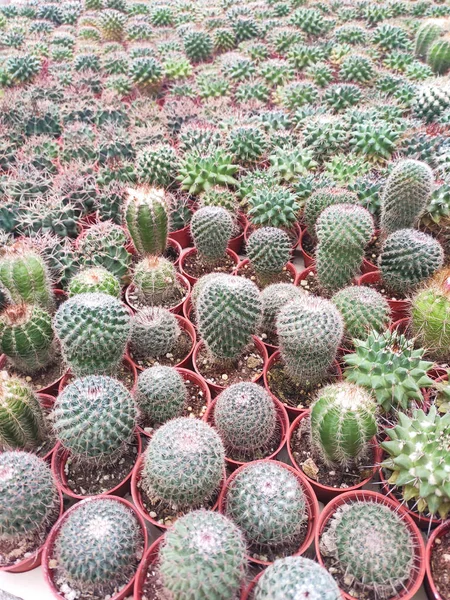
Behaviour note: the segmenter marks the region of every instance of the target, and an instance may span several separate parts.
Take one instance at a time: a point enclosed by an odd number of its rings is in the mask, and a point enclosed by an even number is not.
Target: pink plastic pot
[[[302,232],[302,230],[299,224],[295,222],[295,225],[290,229],[285,231],[289,232],[287,233],[292,233],[292,237],[293,241],[292,242],[291,249],[292,253],[297,249]],[[256,228],[249,220],[244,231],[244,239],[246,243],[250,236]]]
[[[184,249],[181,255],[179,263],[179,269],[182,275],[189,281],[191,285],[195,284],[198,278],[195,277],[186,272],[184,268],[187,256],[192,256],[197,254],[197,249],[192,247]],[[236,266],[239,264],[240,260],[237,254],[232,250],[229,247],[226,252]]]
[[[192,245],[192,240],[190,232],[190,225],[188,224],[183,228],[175,231],[171,231],[169,234],[171,239],[175,241],[180,245],[182,249],[184,249]]]
[[[243,249],[244,243],[244,231],[248,224],[248,220],[245,214],[239,212],[238,220],[242,230],[240,234],[230,240],[228,246],[231,250],[237,254],[240,254]]]
[[[293,263],[289,262],[285,264],[287,270],[291,275],[293,280],[292,285],[296,285],[298,278],[298,273]],[[249,259],[247,258],[241,261],[240,261],[236,268],[233,272],[233,276],[234,275],[240,276],[244,267],[250,263]]]
[[[55,598],[59,600],[66,600],[66,596],[62,595],[56,585],[54,579],[54,571],[50,567],[50,562],[53,558],[54,546],[60,529],[71,513],[78,509],[81,504],[85,503],[98,501],[97,497],[85,499],[71,507],[57,522],[51,531],[44,549],[42,560],[43,572],[44,577],[52,592]],[[148,535],[144,520],[132,504],[122,498],[111,496],[102,496],[102,499],[111,499],[124,505],[134,513],[140,525],[144,542],[144,557],[146,552],[148,544]],[[111,600],[123,600],[128,597],[132,593],[136,576],[136,573],[125,586],[116,594],[109,599]]]
[[[135,580],[133,600],[142,600],[143,588],[149,567],[156,564],[161,543],[164,540],[162,535],[152,543],[141,562],[137,571]]]
[[[133,385],[130,391],[132,392],[135,390],[137,382],[137,371],[135,366],[131,358],[126,353],[123,358],[123,363],[127,370],[128,370],[132,373],[133,381]],[[64,388],[75,378],[69,370],[61,379],[59,383],[58,394],[61,393]]]
[[[406,299],[402,300],[393,300],[388,297],[385,297],[391,309],[392,319],[394,322],[405,317],[409,315],[411,305],[411,301]],[[373,271],[375,272],[370,272],[363,275],[357,280],[357,285],[362,285],[373,284],[381,282],[381,275],[380,271]]]
[[[432,553],[436,543],[436,539],[440,538],[447,534],[450,530],[450,520],[447,520],[434,530],[431,535],[426,546],[425,566],[426,570],[425,587],[429,600],[445,600],[438,590],[434,581],[431,566],[431,561]]]
[[[175,314],[181,314],[183,306],[190,296],[191,289],[191,285],[189,280],[181,274],[177,274],[177,280],[180,285],[185,291],[182,299],[175,305],[169,308],[169,311]],[[133,300],[131,300],[130,296],[134,291],[134,285],[130,283],[125,290],[125,300],[129,308],[131,308],[134,314],[139,310],[139,306],[133,303]]]

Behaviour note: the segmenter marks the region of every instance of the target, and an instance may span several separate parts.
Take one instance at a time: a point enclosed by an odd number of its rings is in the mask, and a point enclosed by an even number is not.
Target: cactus
[[[211,57],[213,48],[213,42],[209,33],[202,31],[191,30],[186,33],[183,38],[184,44],[184,49],[187,56],[192,63],[197,63],[206,61]]]
[[[155,497],[166,503],[175,504],[180,510],[189,510],[203,505],[211,500],[219,488],[224,475],[225,455],[223,444],[218,434],[205,422],[195,419],[181,417],[172,420],[161,426],[153,435],[144,456],[141,485],[150,497]]]
[[[122,41],[124,33],[124,29],[127,19],[126,15],[116,10],[110,10],[104,10],[99,12],[98,26],[101,32],[104,41]]]
[[[120,297],[121,289],[120,282],[112,273],[101,267],[84,268],[71,279],[68,288],[69,297],[84,293],[103,293],[118,298]]]
[[[433,186],[433,172],[427,164],[416,160],[407,159],[399,162],[393,170],[388,178],[383,191],[381,220],[380,225],[383,232],[388,235],[400,229],[412,228],[416,225],[421,215],[424,211],[430,199]]]
[[[442,247],[439,242],[430,235],[411,229],[401,229],[393,233],[385,240],[378,261],[382,280],[388,289],[395,293],[405,295],[412,291],[423,281],[434,274],[443,265],[444,255]]]
[[[399,425],[384,430],[390,440],[381,443],[382,448],[388,453],[389,457],[382,462],[382,467],[392,472],[388,480],[394,487],[401,491],[405,502],[412,502],[419,513],[431,514],[445,520],[448,516],[450,511],[450,460],[448,450],[450,442],[450,413],[440,416],[435,406],[431,406],[427,415],[421,410],[416,410],[411,417],[399,412]]]
[[[409,409],[412,401],[424,402],[421,388],[431,387],[433,383],[426,373],[433,366],[432,362],[422,360],[425,351],[421,348],[414,350],[414,340],[410,340],[396,331],[382,333],[372,332],[365,340],[355,340],[355,353],[345,355],[344,360],[347,366],[344,377],[349,381],[362,386],[373,392],[379,405],[387,412],[400,408],[405,411]]]
[[[178,160],[176,151],[171,145],[162,143],[150,146],[146,146],[138,152],[136,160],[136,174],[139,181],[154,186],[164,188],[170,186],[173,182],[174,178],[173,173],[177,166]]]
[[[305,294],[285,305],[279,312],[276,324],[278,334],[281,356],[284,362],[288,376],[295,382],[307,387],[313,386],[325,379],[336,357],[337,350],[343,336],[343,320],[337,309],[330,301],[317,297],[309,296]]]
[[[339,506],[328,523],[327,529],[322,533],[320,541],[320,550],[323,556],[331,557],[335,566],[352,582],[352,588],[363,589],[374,594],[377,598],[388,600],[404,589],[415,568],[415,541],[401,513],[383,504],[370,501],[356,501]]]
[[[125,277],[131,264],[131,256],[127,251],[125,247],[127,240],[126,234],[121,227],[112,223],[107,221],[90,227],[83,236],[80,236],[78,246],[80,259],[84,267],[103,267],[120,279]]]
[[[144,550],[144,539],[140,524],[132,509],[113,497],[93,499],[77,504],[73,511],[63,522],[56,535],[53,554],[61,574],[79,594],[92,594],[99,597],[107,595],[114,596],[128,583],[134,575]]]
[[[303,529],[308,520],[307,503],[304,492],[298,478],[281,463],[273,461],[259,461],[245,466],[228,485],[226,500],[226,513],[242,530],[250,546],[263,552],[276,551],[278,555],[298,549],[303,533]]]
[[[303,293],[302,289],[296,287],[292,284],[284,283],[276,283],[268,286],[261,292],[262,309],[262,313],[260,329],[262,333],[267,333],[273,335],[277,334],[276,324],[276,320],[282,307],[292,300],[300,297]]]
[[[431,45],[443,32],[443,24],[438,20],[427,20],[420,25],[417,30],[415,36],[415,56],[418,58],[426,58]]]
[[[360,457],[364,457],[368,451],[368,445],[371,439],[377,432],[377,426],[375,417],[377,405],[370,393],[352,383],[341,382],[323,388],[319,391],[316,399],[311,407],[311,420],[310,431],[312,446],[325,462],[331,466],[347,467]]]
[[[166,249],[169,225],[168,208],[164,190],[155,188],[146,189],[139,188],[137,189],[128,189],[128,201],[125,210],[125,218],[128,230],[132,239],[134,246],[139,254],[161,255]]]
[[[341,594],[336,582],[326,569],[313,560],[300,556],[292,556],[277,560],[264,571],[263,575],[259,578],[254,591],[254,600],[298,600],[306,598],[310,600],[341,600]]]
[[[363,339],[367,337],[372,330],[381,333],[388,327],[391,315],[390,307],[386,299],[378,292],[372,288],[361,286],[350,286],[341,290],[334,295],[331,300],[336,306],[343,317],[346,336],[351,339]]]
[[[232,157],[226,153],[222,148],[212,148],[200,156],[197,152],[191,152],[185,155],[182,162],[177,179],[181,184],[182,189],[187,191],[189,194],[196,195],[208,190],[215,186],[232,186],[238,183],[234,176],[238,168],[232,161]]]
[[[429,48],[427,58],[427,62],[435,74],[436,73],[442,75],[448,72],[450,68],[450,35],[447,33],[446,35],[432,42]]]
[[[303,218],[308,230],[309,234],[314,237],[315,233],[316,223],[321,213],[330,206],[338,204],[358,204],[358,199],[356,194],[345,189],[337,188],[324,188],[314,191],[307,199],[304,208]]]
[[[165,355],[173,349],[180,335],[180,329],[176,317],[166,309],[158,307],[147,307],[138,311],[132,318],[131,325],[130,346],[133,356],[144,359],[151,357],[160,357]]]
[[[181,416],[186,405],[188,394],[186,385],[183,378],[175,368],[164,366],[154,366],[143,371],[138,377],[137,390],[135,395],[135,399],[138,406],[147,419],[156,424],[162,424],[171,419]]]
[[[230,600],[238,595],[246,574],[247,563],[245,542],[240,530],[225,516],[211,511],[199,510],[180,517],[166,533],[159,551],[158,571],[161,578],[164,591],[170,597],[181,597],[185,600]]]
[[[291,249],[291,242],[286,232],[280,229],[269,227],[262,227],[251,234],[247,242],[246,249],[247,255],[251,265],[255,271],[258,280],[261,284],[266,285],[278,277],[289,260]]]
[[[0,544],[14,544],[23,548],[24,543],[37,538],[40,542],[38,547],[43,545],[49,529],[54,523],[58,517],[59,507],[59,494],[49,466],[44,460],[30,453],[19,451],[9,451],[0,453]]]
[[[8,306],[0,315],[0,351],[5,354],[15,369],[27,375],[31,375],[49,366],[55,358],[54,335],[52,327],[52,320],[49,313],[36,306],[23,304]]]
[[[436,86],[425,85],[418,90],[412,103],[412,110],[415,117],[422,119],[427,123],[430,123],[436,120],[444,111],[450,107],[450,90],[449,86],[440,85]]]
[[[75,375],[79,376],[97,374],[111,374],[116,370],[124,354],[130,331],[130,316],[124,305],[117,299],[109,295],[101,293],[87,293],[76,295],[61,305],[54,317],[54,328],[61,345],[63,357]]]
[[[256,186],[246,199],[249,208],[248,213],[249,218],[252,224],[256,226],[266,226],[292,228],[296,222],[300,206],[295,195],[287,189],[279,185],[271,185],[269,186]]]
[[[233,223],[233,219],[228,210],[217,206],[206,206],[196,211],[191,220],[191,232],[195,246],[198,252],[200,260],[210,265],[216,263],[225,257],[228,244],[232,236],[234,227]]]
[[[323,289],[328,293],[336,291],[348,285],[357,274],[363,261],[365,247],[373,236],[374,230],[373,220],[369,212],[364,208],[347,204],[339,204],[327,208],[320,214],[316,227],[316,233],[318,240],[316,252],[316,265],[318,281]]]
[[[350,82],[362,84],[370,82],[374,78],[376,70],[373,61],[366,56],[355,54],[350,54],[344,58],[340,67],[339,74],[342,81],[350,81]]]
[[[245,347],[251,341],[251,337],[256,331],[259,323],[261,311],[261,301],[259,291],[255,284],[248,280],[230,275],[220,275],[222,276],[210,279],[200,292],[196,304],[198,327],[199,334],[211,356],[217,361],[232,361],[238,359]]]
[[[44,415],[38,398],[34,392],[24,380],[10,375],[5,371],[0,371],[0,449],[15,449],[32,450],[45,440],[47,433]]]
[[[233,457],[239,455],[252,459],[260,452],[267,452],[275,440],[278,426],[276,408],[270,395],[259,385],[248,382],[233,384],[222,392],[217,398],[214,410],[214,424],[224,443],[228,456]]]
[[[178,289],[177,274],[174,265],[168,260],[162,257],[152,256],[147,256],[136,265],[133,277],[133,281],[138,297],[142,303],[153,305],[162,303],[173,296],[174,292]]]

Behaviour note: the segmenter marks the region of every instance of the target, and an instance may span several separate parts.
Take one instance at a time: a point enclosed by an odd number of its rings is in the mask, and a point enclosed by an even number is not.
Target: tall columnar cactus
[[[285,365],[287,373],[292,380],[307,387],[312,386],[326,378],[336,356],[337,350],[343,336],[343,320],[338,310],[330,301],[305,294],[284,306],[280,311],[276,321],[281,355]]]
[[[31,375],[50,365],[55,357],[54,333],[52,326],[52,318],[48,312],[36,306],[25,304],[8,306],[0,315],[0,348],[15,368],[27,375]]]
[[[422,232],[411,229],[401,229],[391,234],[384,242],[378,262],[383,282],[392,292],[405,295],[411,292],[423,281],[434,274],[443,265],[444,255],[441,244],[433,237]]]
[[[139,375],[135,397],[136,402],[143,415],[154,424],[162,424],[171,419],[181,416],[187,403],[188,394],[186,385],[183,378],[175,368],[157,365],[145,370]]]
[[[273,461],[259,461],[248,465],[229,483],[226,499],[226,513],[242,530],[249,544],[257,549],[263,550],[272,550],[292,552],[294,545],[299,544],[303,530],[308,518],[307,503],[303,489],[297,477],[280,463]]]
[[[133,511],[113,497],[108,497],[89,500],[76,505],[75,509],[64,521],[56,536],[53,554],[62,575],[69,583],[72,588],[83,594],[92,593],[99,596],[114,595],[128,583],[135,573],[144,549],[144,538],[139,522]]]
[[[377,433],[377,426],[375,417],[377,405],[370,393],[363,388],[347,382],[342,382],[327,386],[320,390],[314,403],[311,407],[311,427],[310,431],[312,446],[330,466],[337,465],[344,468],[368,452],[368,444],[373,436]]]
[[[169,220],[168,207],[165,193],[163,189],[153,188],[130,188],[128,191],[128,199],[125,211],[125,218],[128,230],[132,239],[134,246],[139,254],[161,255],[164,251],[166,247],[169,227]]]
[[[196,306],[199,333],[212,357],[217,361],[232,361],[238,358],[257,330],[261,313],[261,302],[259,290],[254,283],[246,279],[229,275],[223,275],[212,279],[204,286],[199,295]]]
[[[117,299],[109,295],[101,293],[87,293],[77,295],[62,304],[55,315],[54,320],[54,327],[61,346],[64,358],[71,369],[77,376],[114,373],[123,357],[130,332],[131,318],[125,306]]]
[[[262,315],[260,329],[262,333],[276,335],[276,320],[281,309],[285,305],[289,302],[299,297],[304,293],[301,288],[296,287],[292,284],[282,283],[268,285],[261,293],[262,307]]]
[[[171,597],[181,597],[186,600],[230,600],[238,595],[246,573],[247,562],[245,541],[240,530],[230,519],[218,513],[199,509],[179,518],[166,533],[159,552],[158,570],[164,590]]]
[[[389,304],[382,294],[371,288],[363,286],[350,286],[341,290],[334,295],[331,300],[336,306],[343,317],[346,336],[351,339],[363,339],[368,336],[371,331],[382,332],[389,326],[391,312]]]
[[[277,560],[264,571],[262,576],[258,580],[254,592],[254,600],[297,600],[305,598],[312,600],[341,600],[341,594],[336,582],[326,569],[313,560],[300,556],[292,556]]]
[[[43,545],[49,529],[58,518],[59,506],[59,495],[49,465],[42,459],[33,454],[20,451],[9,451],[0,453],[0,544],[15,544],[23,546],[29,540],[41,536]]]
[[[139,358],[158,357],[165,355],[172,350],[178,339],[181,331],[175,316],[166,309],[158,307],[148,307],[140,310],[133,316],[131,325],[130,348],[134,356]]]
[[[144,456],[141,485],[150,496],[158,498],[164,502],[172,504],[183,510],[199,507],[211,500],[219,488],[224,475],[225,453],[222,441],[216,431],[205,422],[195,419],[181,417],[169,421],[158,429],[151,439]]]
[[[284,231],[280,229],[272,227],[262,227],[251,234],[247,242],[246,249],[248,258],[251,265],[254,269],[258,279],[261,284],[266,285],[275,279],[281,273],[283,268],[290,259],[291,243],[288,234]]]
[[[53,422],[55,433],[62,446],[68,450],[75,459],[98,462],[115,460],[117,456],[123,453],[133,438],[137,415],[137,409],[131,394],[122,383],[110,377],[91,375],[76,380],[68,385],[59,395],[56,401],[53,413]]]
[[[162,257],[148,255],[136,265],[133,277],[133,283],[139,298],[144,304],[155,305],[159,304],[170,298],[178,288],[177,275],[174,265],[168,260]]]
[[[93,267],[83,269],[75,275],[71,280],[68,287],[68,293],[69,297],[84,293],[104,293],[119,298],[121,291],[121,286],[119,280],[109,271],[102,267]]]
[[[367,210],[361,207],[347,204],[340,204],[326,208],[320,215],[316,225],[316,233],[318,240],[316,252],[316,264],[318,280],[322,288],[329,293],[334,292],[350,284],[352,280],[358,273],[364,259],[364,250],[374,233],[374,226],[372,217]]]
[[[201,260],[208,264],[212,264],[224,258],[229,241],[232,237],[234,225],[232,217],[228,211],[222,207],[212,206],[208,206],[199,209],[194,214],[191,220],[191,231],[195,247],[196,247]]]
[[[276,440],[278,422],[275,405],[270,395],[259,385],[249,382],[245,382],[232,385],[222,392],[217,398],[214,410],[214,424],[224,443],[227,452],[230,457],[242,456],[252,459],[259,452],[266,452]]]
[[[304,208],[303,218],[310,235],[315,236],[316,223],[321,213],[330,206],[338,204],[358,204],[358,196],[354,193],[342,188],[324,188],[314,191],[307,199]]]
[[[389,428],[385,430],[389,440],[382,443],[382,447],[389,455],[381,466],[391,472],[388,482],[393,485],[401,491],[406,502],[412,501],[419,512],[434,515],[446,520],[450,512],[450,455],[448,450],[450,443],[450,413],[440,416],[435,406],[431,406],[427,415],[421,410],[416,410],[411,418],[400,411],[398,416],[399,424],[393,428]]]
[[[429,202],[433,187],[434,177],[431,169],[426,163],[410,159],[406,159],[399,162],[389,176],[383,190],[381,220],[380,225],[383,232],[388,235],[397,230],[414,227]]]

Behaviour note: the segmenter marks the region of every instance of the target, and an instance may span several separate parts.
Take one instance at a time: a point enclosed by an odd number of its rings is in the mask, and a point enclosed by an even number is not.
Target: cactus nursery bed
[[[450,5],[447,0],[23,0],[0,6],[0,597],[28,600],[450,600]]]

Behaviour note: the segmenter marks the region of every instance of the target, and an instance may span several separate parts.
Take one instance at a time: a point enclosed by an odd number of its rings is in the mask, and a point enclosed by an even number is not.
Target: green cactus
[[[268,145],[266,137],[262,129],[255,126],[239,126],[231,130],[227,140],[228,148],[234,158],[239,164],[246,165],[250,165],[256,163],[261,160],[266,150]]]
[[[283,283],[277,283],[267,286],[261,293],[262,309],[262,313],[260,329],[262,333],[276,335],[276,320],[282,307],[292,300],[296,299],[303,294],[302,289],[294,286],[293,284]]]
[[[274,185],[257,187],[245,198],[248,205],[248,215],[252,224],[256,226],[266,226],[290,228],[296,223],[300,207],[295,195],[286,188],[276,184]]]
[[[174,183],[174,172],[177,168],[178,160],[176,151],[171,145],[163,143],[146,146],[139,151],[136,158],[136,175],[138,180],[143,183],[163,188],[168,187]]]
[[[164,190],[155,188],[145,189],[128,189],[128,201],[125,210],[125,218],[128,230],[132,239],[134,246],[139,254],[161,255],[166,249],[169,225],[168,207]]]
[[[218,206],[206,206],[196,211],[192,217],[190,226],[194,244],[198,252],[200,260],[209,265],[213,265],[225,257],[228,244],[232,236],[234,227],[233,223],[233,219],[228,210]]]
[[[181,510],[189,510],[203,505],[211,500],[219,488],[224,475],[225,455],[223,444],[218,434],[205,422],[195,419],[181,417],[172,420],[161,426],[153,435],[144,456],[141,485],[149,496],[158,498],[164,502],[174,504]]]
[[[142,91],[153,93],[157,91],[161,85],[163,78],[163,68],[160,62],[151,56],[136,56],[131,62],[128,73],[129,79]]]
[[[183,37],[184,49],[187,56],[192,63],[197,63],[206,61],[211,58],[213,47],[213,40],[208,32],[197,30],[190,30]]]
[[[308,233],[314,237],[317,220],[323,211],[330,206],[340,204],[358,204],[358,199],[356,194],[345,189],[341,188],[325,188],[314,191],[307,199],[304,206],[303,219],[308,229]]]
[[[131,265],[131,256],[126,249],[127,238],[123,229],[119,226],[107,221],[90,227],[83,236],[80,236],[78,246],[80,260],[83,266],[88,267],[103,267],[121,280],[125,278]]]
[[[99,14],[98,25],[102,35],[103,41],[122,41],[124,34],[124,30],[127,18],[123,13],[112,9],[102,10]]]
[[[184,155],[183,160],[179,168],[179,174],[176,179],[181,183],[182,189],[187,191],[189,194],[196,195],[208,190],[215,186],[221,186],[226,187],[239,184],[234,176],[239,168],[233,163],[232,156],[228,154],[221,148],[210,148],[208,152],[200,154],[196,152],[191,152]],[[173,166],[171,163],[170,167],[172,170]]]
[[[178,287],[177,274],[174,265],[168,260],[162,257],[154,256],[147,256],[136,265],[133,277],[133,281],[138,297],[142,303],[153,305],[159,304],[171,298]]]
[[[134,357],[140,359],[145,359],[151,357],[161,357],[172,351],[179,337],[181,331],[176,318],[169,310],[159,307],[147,307],[138,311],[132,318],[131,324],[130,349]]]
[[[362,84],[370,82],[374,77],[376,72],[374,63],[369,57],[356,54],[350,54],[344,58],[340,67],[339,74],[341,80]]]
[[[162,424],[171,419],[181,416],[185,408],[188,396],[187,388],[183,378],[175,368],[158,365],[145,370],[138,376],[137,390],[135,395],[135,399],[138,406],[147,419],[156,424]]]
[[[123,357],[130,332],[130,316],[126,308],[118,299],[103,293],[85,293],[76,295],[62,304],[55,315],[53,324],[62,349],[64,359],[75,375],[111,374],[115,372]]]
[[[450,68],[450,35],[447,33],[446,35],[432,42],[429,48],[427,56],[427,62],[435,74],[436,73],[442,75],[448,72]]]
[[[68,293],[69,297],[84,293],[104,293],[119,298],[121,291],[120,281],[111,273],[102,267],[92,267],[83,269],[72,278],[68,287]]]
[[[443,24],[438,20],[427,20],[420,25],[417,30],[415,36],[415,56],[418,58],[426,58],[431,45],[436,39],[440,37],[443,32]]]
[[[433,86],[429,85],[423,85],[415,94],[412,104],[412,110],[415,117],[422,119],[427,123],[431,123],[440,117],[443,112],[450,107],[450,90],[449,86],[439,85],[441,86]]]
[[[387,328],[390,322],[391,312],[389,304],[382,294],[371,288],[363,286],[350,286],[341,290],[334,295],[331,300],[337,307],[343,318],[345,331],[346,336],[350,339],[365,339],[373,329],[380,334]]]
[[[291,251],[291,242],[289,237],[286,232],[280,229],[271,227],[262,227],[251,234],[246,245],[246,252],[251,265],[255,271],[258,281],[263,285],[267,285],[279,276],[283,268],[289,260]]]

